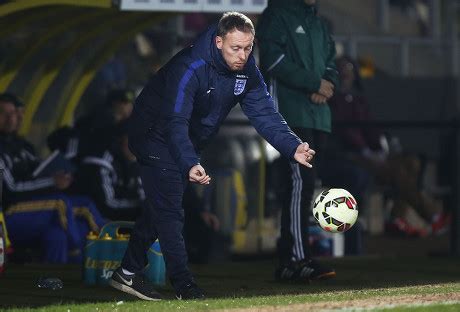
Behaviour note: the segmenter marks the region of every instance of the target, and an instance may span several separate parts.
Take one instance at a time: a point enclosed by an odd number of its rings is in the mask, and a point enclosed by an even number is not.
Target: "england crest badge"
[[[248,79],[236,79],[235,85],[234,88],[234,95],[238,95],[242,94],[245,88],[245,87],[247,80]]]

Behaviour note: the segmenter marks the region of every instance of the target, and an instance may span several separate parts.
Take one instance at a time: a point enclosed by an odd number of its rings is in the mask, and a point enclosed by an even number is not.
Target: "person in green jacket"
[[[260,65],[276,105],[290,127],[302,140],[308,142],[320,154],[327,135],[331,130],[331,116],[327,101],[333,94],[338,82],[338,74],[335,63],[335,45],[324,20],[317,16],[316,0],[269,0],[267,7],[258,21],[257,36],[259,47]],[[281,236],[278,246],[280,264],[274,273],[277,280],[307,280],[328,278],[335,276],[335,271],[320,264],[310,257],[308,242],[308,221],[315,182],[315,169],[302,168],[296,164],[291,163],[292,192],[289,206],[283,207],[281,227]]]

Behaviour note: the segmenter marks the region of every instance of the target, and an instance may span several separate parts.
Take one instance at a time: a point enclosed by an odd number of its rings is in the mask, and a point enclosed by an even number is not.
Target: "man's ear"
[[[215,42],[216,40],[216,45],[218,49],[222,49],[223,43],[223,38],[219,36],[216,36]]]

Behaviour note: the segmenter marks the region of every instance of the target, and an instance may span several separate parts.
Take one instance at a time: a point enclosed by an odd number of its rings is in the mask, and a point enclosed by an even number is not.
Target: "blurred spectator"
[[[0,124],[1,166],[4,170],[5,189],[3,201],[6,206],[16,201],[25,199],[33,195],[56,191],[59,188],[65,189],[71,184],[71,178],[65,174],[59,174],[54,178],[48,177],[33,179],[32,174],[40,162],[35,153],[34,147],[24,139],[17,136],[16,132],[18,127],[19,119],[16,106],[16,98],[9,94],[2,94],[0,97]]]
[[[290,169],[292,182],[291,198],[282,209],[281,236],[279,243],[279,252],[280,264],[275,273],[277,280],[303,280],[318,279],[335,276],[335,270],[323,266],[311,259],[309,248],[308,227],[309,210],[304,207],[310,207],[315,186],[316,165],[321,156],[321,148],[331,127],[330,111],[326,101],[333,95],[338,78],[335,63],[335,44],[331,37],[325,21],[317,15],[316,0],[294,0],[290,1],[269,1],[268,6],[259,20],[256,33],[259,42],[261,67],[270,86],[270,92],[281,113],[290,127],[302,141],[307,142],[317,153],[314,167],[310,169],[291,163]]]
[[[48,166],[40,162],[32,145],[24,139],[17,136],[19,118],[16,104],[18,100],[12,94],[0,94],[0,167],[4,169],[3,182],[3,203],[5,210],[5,219],[11,241],[15,247],[33,247],[39,244],[44,252],[44,259],[48,262],[67,262],[72,251],[73,255],[81,255],[82,239],[87,233],[82,234],[73,213],[73,209],[77,206],[86,209],[96,222],[92,224],[98,226],[103,223],[93,205],[90,201],[84,198],[72,198],[62,193],[70,187],[73,178],[72,173],[65,170],[54,170],[49,176],[33,175],[39,165]]]
[[[136,217],[136,213],[143,200],[143,192],[140,184],[134,156],[130,152],[127,145],[124,122],[131,114],[133,106],[133,93],[123,89],[116,89],[109,92],[105,101],[105,105],[90,112],[79,119],[73,128],[65,127],[58,129],[48,137],[48,145],[51,150],[59,150],[69,158],[73,159],[79,169],[77,180],[77,186],[78,192],[88,195],[95,200],[103,216],[113,220],[132,220]]]
[[[100,140],[99,146],[93,145],[92,149],[82,156],[77,179],[77,184],[80,192],[89,196],[94,199],[103,216],[112,220],[135,220],[145,198],[141,183],[135,156],[129,150],[125,123],[122,122],[117,125],[111,127],[110,135]]]
[[[404,154],[398,144],[388,144],[386,139],[380,131],[374,127],[346,127],[335,130],[331,141],[329,154],[335,154],[352,161],[367,171],[375,178],[376,182],[385,187],[394,201],[392,212],[392,219],[389,226],[391,230],[411,235],[424,235],[428,232],[423,229],[417,229],[404,220],[410,206],[432,226],[433,231],[438,231],[438,226],[434,226],[436,221],[442,216],[442,208],[434,202],[432,198],[420,190],[418,182],[422,173],[422,164],[420,158],[414,155]],[[331,100],[330,104],[334,123],[341,122],[372,121],[367,101],[363,94],[357,65],[346,56],[337,60],[341,83],[340,88]]]
[[[109,119],[112,115],[112,120],[114,124],[116,124],[122,121],[127,119],[131,114],[133,109],[133,103],[134,97],[133,92],[121,89],[111,90],[107,96],[106,102],[106,106],[109,112]]]
[[[67,127],[63,127],[50,134],[47,140],[48,146],[51,151],[58,150],[70,159],[75,159],[77,165],[82,156],[92,152],[92,150],[100,147],[101,140],[110,138],[110,132],[113,131],[113,126],[128,118],[132,112],[134,95],[130,91],[122,89],[116,89],[109,92],[106,98],[105,103],[102,107],[92,111],[77,120],[73,128]]]

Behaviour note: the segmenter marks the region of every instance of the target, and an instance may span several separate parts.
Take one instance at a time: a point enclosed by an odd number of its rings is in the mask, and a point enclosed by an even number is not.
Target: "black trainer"
[[[197,286],[198,285],[193,282],[187,284],[176,292],[176,298],[180,300],[203,300],[205,299],[205,295],[202,289]]]
[[[279,281],[300,281],[321,280],[331,278],[336,276],[336,273],[334,269],[326,267],[320,264],[316,261],[312,259],[306,259],[301,261],[296,262],[292,262],[286,265],[283,265],[276,269],[275,274],[275,279]]]
[[[136,296],[141,299],[154,301],[162,299],[161,295],[156,291],[153,285],[144,275],[140,274],[128,275],[124,274],[121,267],[114,271],[112,277],[109,281],[109,285],[117,289],[129,294]]]

